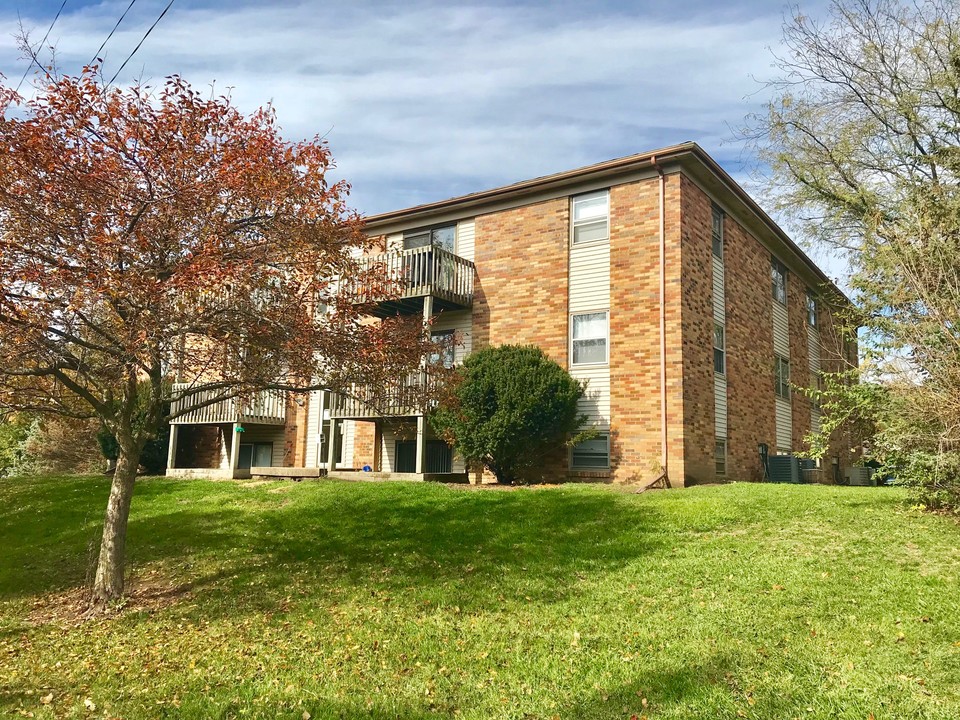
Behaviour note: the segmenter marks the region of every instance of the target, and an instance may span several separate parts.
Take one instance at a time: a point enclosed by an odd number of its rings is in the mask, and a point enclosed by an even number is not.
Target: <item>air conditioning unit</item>
[[[868,467],[855,466],[847,468],[847,475],[850,486],[871,486],[876,484],[872,478],[873,469]]]
[[[775,455],[768,458],[769,471],[770,481],[776,483],[791,483],[796,484],[801,482],[800,462],[799,459],[791,455]]]

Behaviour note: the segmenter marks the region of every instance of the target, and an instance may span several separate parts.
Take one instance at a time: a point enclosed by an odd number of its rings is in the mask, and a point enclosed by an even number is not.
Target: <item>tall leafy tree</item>
[[[960,439],[960,19],[960,6],[951,0],[833,0],[825,23],[797,14],[784,25],[785,53],[777,59],[778,77],[773,81],[774,99],[754,127],[762,152],[772,168],[776,203],[806,230],[808,238],[844,253],[851,265],[853,286],[868,342],[883,357],[899,356],[906,361],[886,366],[885,374],[898,398],[897,408],[910,407],[918,420],[908,445],[935,451],[946,440]]]
[[[417,367],[425,347],[421,324],[400,321],[362,322],[362,308],[338,291],[338,277],[359,275],[381,291],[389,285],[372,265],[364,277],[356,259],[367,246],[359,218],[346,207],[347,184],[328,180],[333,161],[328,147],[319,140],[285,142],[270,106],[245,116],[224,96],[204,96],[175,75],[159,87],[107,88],[90,67],[78,77],[48,76],[30,101],[8,87],[0,88],[0,335],[0,407],[99,420],[117,442],[117,463],[107,507],[93,593],[94,603],[111,602],[123,593],[126,531],[136,472],[145,445],[171,417],[171,402],[181,414],[196,408],[198,388],[217,399],[246,398],[263,389],[304,391],[312,387],[345,387],[354,382],[377,388]],[[169,379],[174,368],[191,387],[175,393]]]

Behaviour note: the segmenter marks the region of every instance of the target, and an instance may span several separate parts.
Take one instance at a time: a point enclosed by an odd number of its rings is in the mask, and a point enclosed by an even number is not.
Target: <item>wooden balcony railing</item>
[[[340,419],[351,419],[393,417],[409,417],[424,414],[429,385],[432,381],[427,371],[423,370],[389,383],[385,387],[376,389],[364,386],[353,386],[345,393],[332,395],[331,416]]]
[[[184,395],[171,404],[172,415],[186,408],[187,412],[170,421],[176,424],[188,424],[241,423],[281,425],[285,423],[286,415],[286,399],[283,392],[273,390],[261,391],[248,398],[216,399],[223,394],[223,390],[212,390],[198,389]],[[181,383],[173,385],[173,392],[175,397],[189,390],[190,385]]]
[[[384,315],[399,312],[413,311],[420,305],[409,301],[419,300],[427,296],[434,297],[436,309],[457,309],[470,307],[473,302],[475,267],[473,263],[442,248],[433,245],[413,249],[391,252],[365,258],[361,262],[361,269],[367,277],[347,280],[345,286],[355,303],[370,304],[381,309],[374,314]],[[370,279],[370,275],[384,279],[381,283]]]

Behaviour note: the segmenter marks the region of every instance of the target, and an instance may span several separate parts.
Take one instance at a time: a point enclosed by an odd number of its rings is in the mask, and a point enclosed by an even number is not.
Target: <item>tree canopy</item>
[[[765,115],[755,119],[759,145],[774,174],[771,183],[779,209],[801,224],[810,239],[843,252],[852,270],[851,281],[867,346],[881,358],[901,357],[900,363],[887,362],[880,372],[896,391],[897,414],[912,413],[916,419],[908,446],[936,452],[944,440],[960,439],[960,108],[960,7],[949,0],[834,0],[824,24],[797,13],[784,27],[785,53],[777,59],[778,77],[771,83],[775,96]]]
[[[110,600],[122,593],[126,518],[142,447],[168,419],[172,400],[186,413],[197,388],[216,391],[216,398],[246,397],[263,388],[298,390],[363,383],[375,388],[417,367],[425,347],[421,323],[397,319],[364,323],[363,308],[339,290],[338,278],[364,276],[357,259],[369,244],[358,216],[347,207],[348,184],[327,177],[334,163],[328,146],[319,139],[285,142],[269,105],[245,116],[225,96],[204,96],[177,75],[158,87],[106,88],[92,67],[77,77],[48,75],[32,100],[0,87],[0,291],[0,407],[98,419],[117,441],[118,463],[107,514],[95,590],[96,599]],[[189,388],[175,391],[170,381],[175,371]]]

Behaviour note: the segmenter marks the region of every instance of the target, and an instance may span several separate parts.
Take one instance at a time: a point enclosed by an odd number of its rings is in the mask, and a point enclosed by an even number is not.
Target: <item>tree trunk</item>
[[[91,604],[95,607],[102,607],[121,598],[124,590],[125,546],[129,512],[133,494],[139,458],[133,457],[121,448],[117,461],[105,516],[101,546],[91,598]]]

